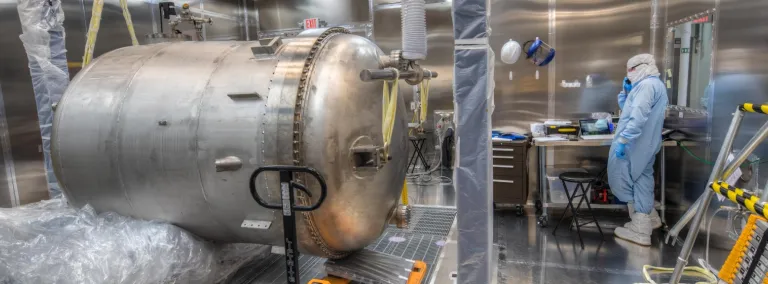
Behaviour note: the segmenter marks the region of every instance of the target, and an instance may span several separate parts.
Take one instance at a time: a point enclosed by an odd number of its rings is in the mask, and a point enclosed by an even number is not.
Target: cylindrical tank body
[[[249,178],[253,171],[264,165],[301,165],[315,168],[324,176],[328,186],[328,197],[319,209],[309,214],[296,214],[300,247],[303,252],[326,257],[339,257],[348,252],[361,249],[381,235],[396,205],[405,176],[407,152],[405,109],[403,101],[399,101],[395,129],[389,151],[392,158],[382,169],[365,171],[356,168],[351,148],[360,145],[382,146],[382,82],[364,83],[358,77],[360,70],[378,68],[382,51],[368,39],[338,31],[310,34],[290,40],[273,51],[255,42],[180,42],[121,48],[101,56],[79,73],[72,82],[56,109],[52,141],[55,170],[67,198],[76,206],[91,205],[99,211],[112,211],[139,218],[165,220],[210,240],[283,245],[282,213],[260,207],[249,194]],[[279,178],[275,172],[257,180],[258,193],[272,203],[280,203]],[[313,179],[297,176],[312,194],[311,201],[316,202],[320,188]],[[226,164],[217,171],[216,161]]]

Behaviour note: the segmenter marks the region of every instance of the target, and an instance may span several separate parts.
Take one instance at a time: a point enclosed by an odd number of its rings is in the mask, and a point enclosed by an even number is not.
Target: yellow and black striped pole
[[[765,210],[768,206],[766,202],[760,202],[758,197],[743,190],[738,188],[732,187],[726,183],[721,181],[716,181],[710,186],[715,192],[724,196],[734,202],[747,208],[749,211],[764,217],[768,218],[768,210]]]
[[[762,104],[745,103],[741,105],[740,104],[739,109],[742,111],[756,113],[768,114],[768,105]]]

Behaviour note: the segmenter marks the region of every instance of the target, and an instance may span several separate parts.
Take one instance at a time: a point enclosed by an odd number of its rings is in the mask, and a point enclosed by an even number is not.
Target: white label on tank
[[[283,215],[286,216],[291,216],[290,194],[289,189],[289,184],[285,182],[284,182],[282,183],[281,184],[281,191],[283,210]]]

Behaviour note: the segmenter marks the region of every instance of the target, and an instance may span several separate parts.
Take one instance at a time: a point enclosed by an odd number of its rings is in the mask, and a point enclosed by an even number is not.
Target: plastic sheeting
[[[490,5],[487,0],[453,0],[453,8],[454,38],[458,40],[476,39],[487,38],[490,36],[490,29],[488,19],[490,12]]]
[[[494,109],[493,102],[494,78],[493,74],[494,54],[488,44],[489,29],[488,20],[490,12],[488,0],[453,0],[453,8],[454,36],[456,45],[455,49],[454,82],[454,103],[457,139],[456,145],[457,159],[454,172],[454,183],[458,196],[457,200],[458,250],[458,284],[479,283],[492,283],[492,262],[493,227],[492,196],[493,190],[491,165],[492,160],[491,143],[491,115]]]
[[[55,197],[60,195],[61,191],[53,171],[50,155],[50,140],[53,117],[53,104],[59,101],[69,83],[65,44],[65,35],[63,26],[64,16],[60,0],[19,0],[17,7],[22,27],[22,34],[20,38],[27,54],[35,98],[42,140],[42,148],[44,156],[44,163],[50,196]]]
[[[458,218],[458,267],[458,283],[491,283],[491,254],[493,229],[492,218],[492,194],[493,190],[491,164],[492,159],[491,144],[491,115],[493,111],[493,52],[488,48],[480,49],[455,50],[456,57],[454,94],[457,125],[457,161],[454,172],[454,182],[458,196],[457,200]]]
[[[211,283],[223,281],[244,263],[261,254],[269,253],[269,246],[249,244],[217,245],[203,241],[180,228],[166,223],[138,220],[112,213],[97,214],[90,206],[79,209],[71,208],[61,199],[53,199],[9,209],[0,208],[0,283],[200,283]]]

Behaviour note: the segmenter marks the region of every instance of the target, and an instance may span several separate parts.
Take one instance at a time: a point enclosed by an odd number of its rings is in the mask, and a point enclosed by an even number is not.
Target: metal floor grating
[[[230,279],[229,284],[246,284],[250,283],[267,284],[279,284],[286,283],[284,255],[270,254],[263,258],[253,262],[241,268],[235,276]],[[300,279],[304,282],[314,278],[320,278],[325,276],[323,264],[327,259],[306,255],[301,255],[299,259],[300,275]]]
[[[405,229],[400,229],[391,225],[389,230],[398,231],[408,233],[416,233],[432,235],[447,236],[454,221],[456,214],[456,208],[442,207],[414,206],[413,205],[411,213],[411,220],[409,228]]]
[[[367,247],[367,249],[415,260],[422,260],[428,264],[428,274],[426,279],[430,279],[434,270],[433,268],[438,258],[456,215],[456,209],[439,207],[415,206],[412,209],[412,219],[410,229],[400,229],[393,226],[388,227],[379,239]],[[271,254],[244,266],[229,282],[235,284],[262,284],[285,283],[285,265],[283,256]],[[302,282],[315,278],[320,278],[325,276],[324,268],[325,258],[302,255],[300,259],[301,277]]]

